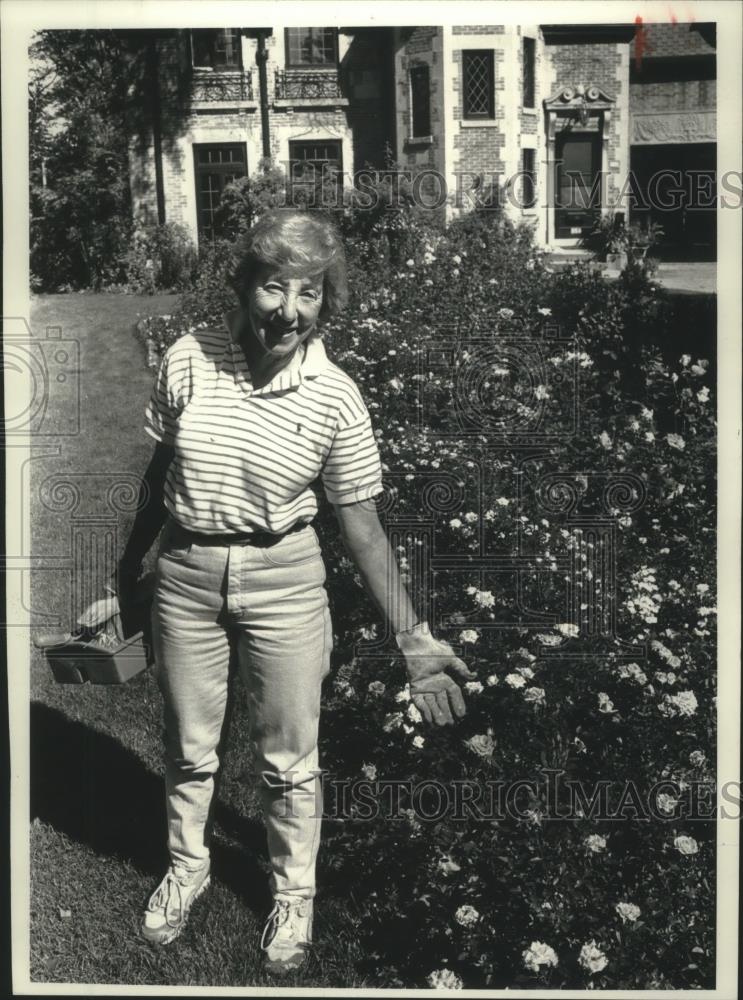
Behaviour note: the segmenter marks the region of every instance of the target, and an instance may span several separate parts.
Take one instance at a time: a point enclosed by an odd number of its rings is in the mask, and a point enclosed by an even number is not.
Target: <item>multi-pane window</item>
[[[337,177],[339,185],[342,185],[342,146],[340,141],[336,140],[314,141],[303,140],[289,142],[289,151],[292,182],[304,185],[312,185],[323,176],[333,175]]]
[[[522,151],[522,162],[521,166],[522,178],[522,185],[521,208],[530,208],[534,206],[536,201],[536,150],[531,148],[524,148]]]
[[[286,63],[288,67],[312,67],[333,66],[337,65],[338,59],[337,30],[333,28],[315,27],[311,28],[285,28]]]
[[[201,238],[214,239],[218,234],[215,216],[224,188],[233,181],[247,175],[246,145],[239,143],[229,144],[194,144],[194,157],[198,231]]]
[[[429,65],[423,64],[411,68],[410,74],[412,120],[412,137],[422,137],[431,135]]]
[[[300,192],[304,190],[306,196],[313,198],[312,189],[325,180],[335,180],[335,197],[340,199],[343,189],[343,152],[340,141],[334,139],[316,142],[303,139],[289,143],[290,172],[292,191],[302,196]],[[323,198],[328,197],[330,193],[327,187],[322,184]]]
[[[536,44],[535,39],[528,37],[524,37],[522,41],[522,52],[523,74],[522,105],[527,108],[535,108],[535,74]]]
[[[465,118],[476,119],[491,119],[495,118],[494,103],[494,52],[490,50],[463,50],[462,55],[462,80],[463,114]]]
[[[237,69],[241,68],[240,33],[238,29],[224,28],[226,29],[194,29],[191,33],[193,66],[197,68],[226,69]]]

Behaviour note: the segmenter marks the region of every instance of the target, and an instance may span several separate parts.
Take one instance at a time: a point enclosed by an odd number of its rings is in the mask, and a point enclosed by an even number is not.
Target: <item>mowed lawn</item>
[[[189,926],[176,942],[160,950],[145,943],[138,931],[145,902],[167,867],[162,769],[162,704],[150,670],[122,686],[56,685],[41,653],[31,649],[31,977],[38,982],[220,986],[275,985],[262,971],[258,942],[268,904],[266,839],[248,773],[250,765],[245,736],[245,706],[239,685],[234,685],[231,718],[226,738],[226,759],[215,816],[212,887],[194,908]],[[63,561],[71,556],[74,530],[90,530],[95,517],[108,513],[106,497],[111,484],[142,474],[153,446],[141,427],[153,376],[144,366],[143,352],[133,335],[138,316],[172,311],[175,299],[169,296],[138,297],[115,294],[73,294],[39,297],[33,303],[32,326],[38,337],[49,327],[60,327],[63,338],[78,340],[80,351],[79,435],[58,439],[31,464],[30,495],[34,556],[49,558],[49,568],[37,570],[32,585],[35,631],[41,631],[45,616],[69,629],[76,609],[76,589]],[[321,860],[315,934],[317,946],[307,970],[284,979],[287,986],[356,987],[383,985],[355,946],[355,907],[342,886],[324,890]],[[65,423],[78,404],[74,391],[52,392],[47,419]],[[80,492],[74,509],[65,508],[60,491],[65,480]],[[125,538],[132,514],[119,514],[118,529]]]

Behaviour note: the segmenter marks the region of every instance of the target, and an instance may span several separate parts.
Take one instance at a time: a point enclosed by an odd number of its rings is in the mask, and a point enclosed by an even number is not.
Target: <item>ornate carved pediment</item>
[[[590,112],[595,111],[610,110],[615,106],[616,98],[596,85],[578,85],[562,87],[551,96],[545,99],[543,103],[546,110],[552,112],[569,111],[579,111],[584,107]]]

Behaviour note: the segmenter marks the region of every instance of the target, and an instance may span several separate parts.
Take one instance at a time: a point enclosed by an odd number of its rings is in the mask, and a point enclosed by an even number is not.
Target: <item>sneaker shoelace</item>
[[[276,937],[281,929],[287,924],[292,916],[297,914],[297,904],[293,904],[286,900],[281,899],[275,901],[274,907],[270,913],[261,938],[260,946],[264,951]]]
[[[169,871],[148,904],[148,908],[152,913],[162,909],[167,926],[176,927],[182,919],[183,913],[183,897],[182,892],[187,883],[187,875],[178,875],[173,871]],[[175,911],[175,919],[171,921],[171,915]]]

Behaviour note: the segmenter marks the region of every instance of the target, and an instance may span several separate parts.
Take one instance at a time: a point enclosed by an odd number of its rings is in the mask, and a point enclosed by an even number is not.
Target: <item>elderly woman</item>
[[[368,412],[354,381],[328,358],[317,330],[324,319],[344,304],[347,296],[343,250],[335,229],[324,218],[284,209],[263,216],[243,240],[232,282],[241,306],[225,316],[224,328],[186,334],[166,351],[146,413],[145,429],[157,443],[142,488],[143,502],[114,579],[121,603],[126,601],[146,553],[165,523],[158,554],[152,618],[156,676],[165,703],[166,787],[170,867],[148,903],[141,930],[149,941],[166,945],[181,932],[194,900],[208,887],[210,868],[208,830],[228,688],[228,668],[233,648],[249,700],[249,723],[267,829],[274,903],[261,939],[269,972],[298,968],[311,941],[315,873],[322,809],[317,743],[321,683],[329,670],[332,632],[322,555],[312,521],[318,509],[312,485],[318,477],[335,512],[346,549],[394,633],[405,659],[412,700],[427,722],[444,725],[465,714],[462,692],[446,670],[474,676],[414,613],[372,499],[382,491],[380,459]]]

